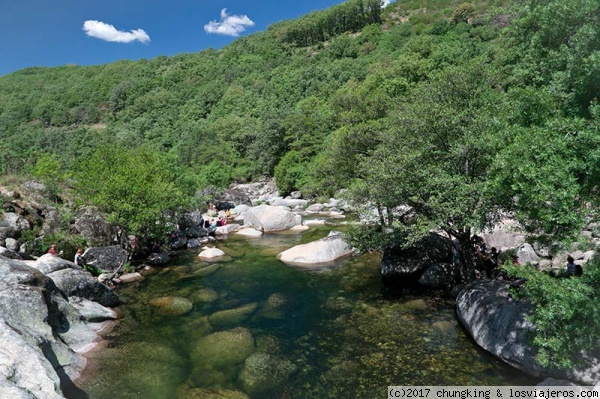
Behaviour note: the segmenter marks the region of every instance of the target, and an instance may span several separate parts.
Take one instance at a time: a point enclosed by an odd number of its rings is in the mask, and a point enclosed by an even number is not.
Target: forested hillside
[[[477,1],[470,3],[448,0],[397,1],[382,9],[378,0],[349,0],[343,4],[291,21],[280,22],[261,33],[241,38],[221,50],[208,49],[198,53],[89,67],[28,68],[0,78],[0,171],[6,175],[31,173],[51,161],[58,163],[55,175],[83,175],[80,166],[95,153],[114,146],[124,151],[140,147],[159,156],[186,185],[182,192],[192,192],[207,185],[226,186],[232,181],[246,181],[265,174],[275,176],[283,193],[301,189],[305,195],[327,195],[347,187],[350,197],[381,208],[381,224],[393,227],[401,239],[438,227],[458,235],[489,220],[495,209],[511,209],[534,230],[554,234],[568,234],[579,225],[583,205],[593,203],[598,186],[600,149],[596,97],[600,87],[600,41],[597,0],[559,0]],[[392,209],[408,203],[418,214],[410,223]]]

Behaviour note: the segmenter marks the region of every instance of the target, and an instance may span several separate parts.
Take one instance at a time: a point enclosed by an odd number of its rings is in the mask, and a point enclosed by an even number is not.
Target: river
[[[231,237],[215,244],[229,255],[224,261],[214,263],[202,262],[197,256],[198,250],[185,251],[167,267],[160,269],[140,283],[121,287],[118,292],[123,301],[117,326],[105,336],[106,344],[89,354],[89,365],[85,375],[77,383],[77,389],[69,393],[70,399],[125,399],[134,398],[157,399],[236,398],[311,398],[385,398],[387,385],[532,385],[535,380],[503,364],[477,347],[456,320],[454,304],[451,299],[433,295],[414,297],[393,292],[382,285],[379,269],[380,257],[375,254],[356,256],[315,271],[287,266],[276,259],[276,254],[295,245],[312,241],[327,235],[332,226],[319,226],[302,233],[278,233],[256,238]],[[192,310],[181,316],[167,315],[148,303],[164,296],[186,298],[194,304]]]

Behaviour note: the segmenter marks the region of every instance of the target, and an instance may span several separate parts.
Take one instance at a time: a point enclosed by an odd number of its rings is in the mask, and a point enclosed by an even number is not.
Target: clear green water
[[[275,259],[275,255],[289,247],[324,237],[331,228],[321,227],[302,233],[269,235],[256,239],[232,237],[216,244],[230,256],[226,262],[212,263],[198,261],[196,250],[187,252],[171,265],[140,283],[122,288],[119,292],[125,304],[120,307],[120,323],[107,336],[108,346],[91,354],[88,375],[78,381],[79,392],[70,394],[72,398],[108,399],[144,398],[149,399],[243,398],[242,392],[253,398],[385,398],[387,385],[528,385],[536,381],[500,363],[491,356],[478,349],[456,321],[453,302],[447,299],[431,297],[404,297],[391,294],[381,285],[378,255],[366,255],[344,260],[325,270],[312,271],[289,267]],[[161,315],[148,301],[162,296],[175,296],[190,299],[194,304],[192,311],[182,316]],[[245,337],[232,346],[218,332],[236,329],[232,335]],[[239,314],[215,313],[226,309],[238,309]]]

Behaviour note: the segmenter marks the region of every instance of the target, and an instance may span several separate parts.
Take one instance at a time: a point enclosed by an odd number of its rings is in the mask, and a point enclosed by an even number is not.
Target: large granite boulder
[[[533,311],[533,307],[528,301],[521,301],[509,300],[509,283],[501,281],[484,279],[472,282],[459,294],[456,300],[457,304],[457,314],[460,321],[479,346],[496,356],[510,365],[526,373],[536,377],[546,376],[566,380],[576,381],[586,385],[593,385],[600,380],[600,352],[597,351],[584,357],[586,365],[577,369],[560,370],[543,367],[535,359],[537,351],[531,342],[531,335],[535,328],[526,318]]]
[[[424,286],[436,289],[452,288],[457,282],[459,278],[459,271],[457,267],[450,263],[435,263],[427,268],[420,278],[419,283]]]
[[[195,211],[185,213],[179,218],[178,222],[179,228],[183,230],[196,227],[201,226],[203,221],[203,217],[202,212],[198,210],[193,210]]]
[[[395,277],[418,280],[425,271],[432,264],[451,261],[453,250],[453,246],[451,240],[438,234],[432,233],[417,242],[414,246],[403,249],[396,247],[389,247],[384,249],[381,264],[381,272],[384,277]]]
[[[18,214],[14,212],[2,212],[2,220],[0,220],[0,226],[12,229],[14,231],[20,231],[27,230],[31,229],[31,225],[29,221],[25,218]]]
[[[127,251],[119,246],[109,246],[107,247],[92,247],[87,249],[82,256],[84,260],[87,264],[92,265],[104,272],[112,273],[128,260],[128,256]]]
[[[13,260],[0,256],[0,341],[0,398],[64,398],[60,386],[73,380],[79,376],[85,366],[86,361],[80,353],[89,350],[100,338],[96,331],[105,324],[92,323],[87,320],[96,319],[101,309],[89,310],[84,317],[68,300],[65,294],[58,289],[53,280],[24,261]],[[68,271],[75,269],[62,269]]]
[[[517,248],[516,255],[520,264],[526,264],[535,262],[539,262],[540,258],[537,254],[532,246],[528,243],[523,243]]]
[[[292,208],[297,208],[295,207],[303,208],[307,206],[308,202],[307,200],[300,199],[282,198],[278,198],[271,201],[271,205],[276,206],[282,206]]]
[[[53,272],[66,269],[71,269],[82,270],[82,268],[74,263],[57,256],[50,254],[44,254],[37,259],[32,265],[36,269],[47,275]]]
[[[112,289],[101,283],[87,271],[70,268],[47,273],[47,276],[51,278],[59,289],[69,296],[76,296],[94,301],[104,306],[111,307],[119,305],[119,297]]]
[[[113,237],[116,235],[116,228],[112,224],[108,223],[104,214],[94,207],[84,207],[76,212],[74,216],[74,229],[81,234],[89,245],[97,247],[109,246],[112,242]]]
[[[248,209],[244,216],[244,224],[254,228],[265,232],[269,232],[287,230],[297,225],[301,224],[301,217],[287,210],[278,207],[262,204],[262,205]]]
[[[331,262],[339,258],[351,255],[352,251],[351,247],[345,242],[341,234],[336,234],[305,244],[298,245],[280,253],[277,256],[278,259],[285,263],[298,266],[318,266],[325,263]]]

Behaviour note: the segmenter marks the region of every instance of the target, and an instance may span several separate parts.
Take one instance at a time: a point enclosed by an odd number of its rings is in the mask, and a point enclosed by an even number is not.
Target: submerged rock
[[[244,367],[240,375],[240,378],[246,391],[252,395],[256,395],[265,394],[274,391],[285,383],[296,368],[289,360],[280,358],[264,353],[255,353],[246,359]]]
[[[201,364],[207,368],[226,368],[234,366],[243,362],[255,350],[255,344],[253,336],[248,329],[240,327],[234,329],[214,333],[200,339],[192,346],[191,355],[192,361],[196,364]]]
[[[177,392],[177,399],[250,399],[247,395],[241,392],[237,391],[219,389],[205,388],[186,388],[179,388]]]
[[[160,314],[165,315],[178,316],[183,315],[188,313],[192,310],[193,306],[192,302],[185,298],[179,297],[161,297],[150,300],[149,303]]]
[[[235,326],[240,324],[250,316],[255,311],[257,307],[257,303],[252,303],[237,308],[218,311],[210,315],[209,318],[211,325],[221,327],[228,327]]]
[[[195,301],[193,302],[211,303],[217,300],[219,296],[219,295],[215,290],[208,288],[202,288],[192,293],[192,299]]]

